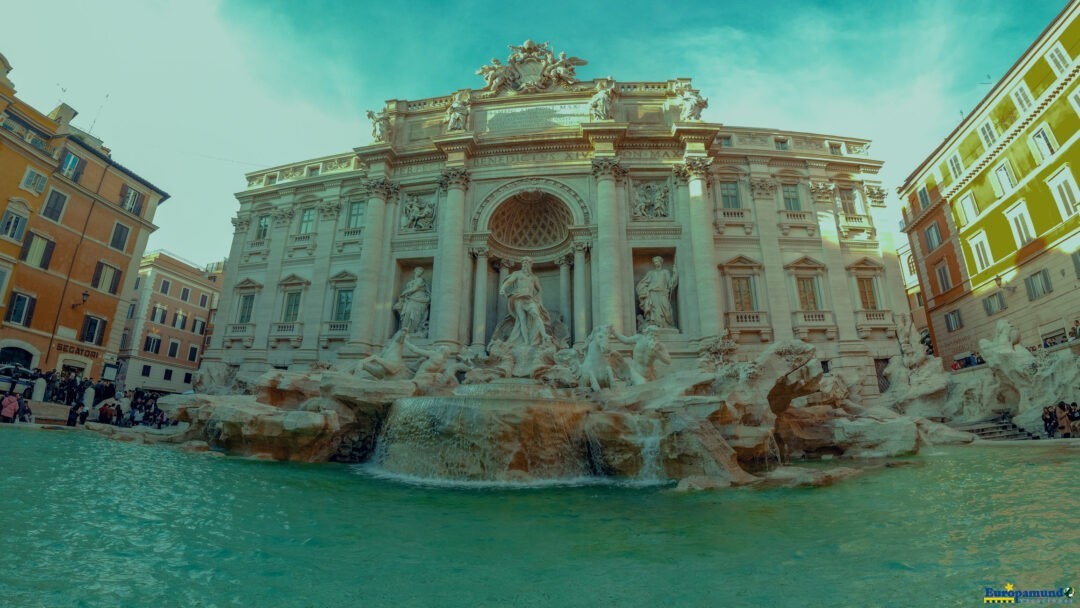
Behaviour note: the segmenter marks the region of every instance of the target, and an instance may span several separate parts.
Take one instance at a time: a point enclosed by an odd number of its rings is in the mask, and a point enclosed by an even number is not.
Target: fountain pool
[[[4,425],[0,432],[0,500],[5,516],[0,541],[0,606],[91,606],[588,606],[980,606],[985,586],[1039,589],[1080,584],[1080,448],[1048,441],[1026,445],[929,448],[898,467],[879,469],[830,487],[811,489],[738,489],[680,495],[667,487],[567,486],[528,489],[428,487],[378,477],[356,466],[280,463],[211,457],[113,441],[85,432],[35,430]]]

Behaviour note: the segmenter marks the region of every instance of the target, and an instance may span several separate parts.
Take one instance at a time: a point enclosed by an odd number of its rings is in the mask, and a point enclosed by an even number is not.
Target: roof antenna
[[[93,135],[93,129],[99,116],[101,112],[108,100],[110,94],[106,93],[104,98],[95,115],[93,120],[90,125],[87,132]]]

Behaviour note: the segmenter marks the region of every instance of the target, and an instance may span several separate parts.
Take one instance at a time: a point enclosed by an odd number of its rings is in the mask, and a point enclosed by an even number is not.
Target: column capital
[[[251,218],[247,216],[243,217],[238,216],[231,219],[231,221],[234,227],[236,232],[243,232],[247,231],[250,225]]]
[[[467,189],[470,182],[470,174],[468,170],[463,167],[450,167],[443,170],[438,182],[441,189],[448,190],[452,188]]]
[[[496,266],[501,270],[508,270],[513,268],[517,263],[511,259],[503,258],[496,261]]]
[[[399,184],[391,181],[384,177],[369,179],[364,183],[370,195],[379,197],[386,201],[396,196],[400,189]]]
[[[705,156],[689,156],[684,159],[684,165],[689,178],[707,178],[711,166],[713,162],[713,158]]]
[[[759,177],[750,178],[750,186],[752,197],[756,199],[767,199],[773,197],[777,189],[777,183],[773,178]]]
[[[290,222],[294,215],[294,209],[291,207],[283,207],[274,210],[272,213],[273,223],[278,226],[286,225]]]
[[[592,158],[592,175],[600,179],[609,177],[616,180],[620,179],[626,175],[626,170],[621,167],[619,159],[615,157]]]
[[[469,253],[474,257],[478,259],[482,257],[487,257],[490,252],[489,248],[486,246],[474,246],[469,249]]]
[[[573,248],[576,253],[584,253],[590,250],[592,245],[591,241],[577,241],[573,243]]]
[[[336,218],[340,212],[342,206],[339,199],[329,199],[324,201],[318,206],[318,210],[322,219],[327,219],[327,220]]]
[[[557,266],[562,267],[567,267],[573,265],[573,261],[572,256],[568,255],[564,255],[555,259],[554,262]]]

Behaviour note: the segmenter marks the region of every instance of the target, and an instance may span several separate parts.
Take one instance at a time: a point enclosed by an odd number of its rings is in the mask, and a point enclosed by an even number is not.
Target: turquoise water
[[[825,489],[752,489],[678,495],[666,488],[564,487],[527,490],[431,488],[379,479],[347,466],[287,464],[220,458],[110,441],[85,432],[36,431],[5,426],[0,432],[0,507],[6,516],[0,531],[0,606],[314,606],[589,606],[982,606],[982,588],[1011,582],[1024,589],[1080,586],[1080,450],[1049,442],[1022,447],[931,448],[902,467],[878,470]]]

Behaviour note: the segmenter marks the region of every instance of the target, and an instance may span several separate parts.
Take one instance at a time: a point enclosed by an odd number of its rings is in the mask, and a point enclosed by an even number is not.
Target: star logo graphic
[[[1012,583],[1007,583],[1005,586],[1005,590],[1008,591],[1012,591],[1016,588],[1015,587]]]

